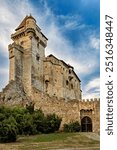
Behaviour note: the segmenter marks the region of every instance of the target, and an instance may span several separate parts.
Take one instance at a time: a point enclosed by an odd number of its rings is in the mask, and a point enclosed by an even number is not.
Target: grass
[[[32,136],[20,136],[17,141],[17,142],[14,143],[0,144],[0,150],[11,150],[9,149],[16,150],[57,150],[67,148],[79,148],[79,149],[80,150],[80,148],[85,148],[84,150],[99,150],[99,140],[96,140],[92,139],[93,135],[93,133],[89,136],[86,135],[90,133],[54,133],[52,134],[43,134]]]
[[[26,136],[20,137],[18,141],[22,142],[20,141],[24,142],[22,141],[35,142],[49,142],[53,141],[64,140],[69,137],[73,137],[72,136],[77,134],[73,133],[72,134],[70,133],[53,133],[51,134],[43,134],[32,136]]]

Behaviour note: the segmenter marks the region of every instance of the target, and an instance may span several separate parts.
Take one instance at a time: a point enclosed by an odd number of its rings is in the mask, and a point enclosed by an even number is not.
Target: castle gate
[[[82,118],[81,123],[81,128],[82,132],[92,132],[92,121],[90,117],[86,116]]]
[[[80,112],[81,126],[81,131],[84,132],[92,132],[93,130],[93,122],[92,117],[93,119],[92,113],[92,109],[81,109]]]

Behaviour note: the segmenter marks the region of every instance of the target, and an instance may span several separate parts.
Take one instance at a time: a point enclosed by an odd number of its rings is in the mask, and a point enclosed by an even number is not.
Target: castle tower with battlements
[[[9,50],[10,68],[9,81],[13,80],[18,82],[22,82],[25,91],[30,97],[32,94],[32,88],[34,87],[41,91],[50,95],[51,96],[55,96],[63,98],[70,100],[75,99],[81,99],[82,96],[80,86],[80,82],[81,82],[79,78],[74,71],[73,67],[67,64],[62,60],[59,59],[52,55],[45,57],[45,49],[47,45],[47,40],[46,36],[42,33],[40,28],[36,25],[36,20],[30,15],[31,16],[26,16],[21,23],[15,30],[16,32],[10,36],[12,37],[13,43],[9,45]]]
[[[47,45],[47,40],[48,40],[45,35],[41,32],[41,30],[36,24],[36,20],[30,15],[31,16],[26,16],[21,23],[15,30],[16,32],[10,36],[12,37],[13,43],[9,45],[9,52],[10,66],[9,81],[14,80],[18,82],[22,82],[24,87],[25,92],[30,96],[31,94],[31,89],[33,86],[42,91],[44,90],[44,82],[43,78],[44,74],[44,66],[45,52],[45,48]]]

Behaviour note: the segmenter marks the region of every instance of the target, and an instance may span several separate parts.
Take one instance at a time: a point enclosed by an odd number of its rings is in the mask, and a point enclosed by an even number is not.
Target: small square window
[[[21,41],[20,44],[23,45],[24,43],[24,41]]]

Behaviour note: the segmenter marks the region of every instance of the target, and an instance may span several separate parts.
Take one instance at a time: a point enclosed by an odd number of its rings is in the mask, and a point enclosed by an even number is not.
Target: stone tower
[[[47,45],[47,40],[48,40],[45,36],[41,31],[41,30],[36,24],[36,20],[30,15],[31,16],[26,16],[21,23],[15,30],[16,32],[10,36],[12,37],[13,43],[8,46],[9,50],[10,68],[9,79],[10,81],[13,80],[20,83],[20,82],[23,84],[24,90],[27,94],[29,96],[31,96],[31,91],[32,87],[34,87],[41,91],[43,91],[44,86],[43,71],[43,62],[45,58],[45,48]]]

